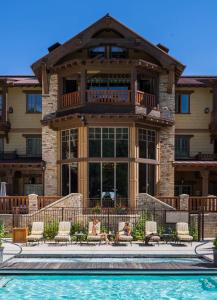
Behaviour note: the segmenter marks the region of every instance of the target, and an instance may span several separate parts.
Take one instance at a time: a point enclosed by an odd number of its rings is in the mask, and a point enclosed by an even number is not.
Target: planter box
[[[26,243],[26,239],[28,234],[28,228],[13,228],[13,243]]]

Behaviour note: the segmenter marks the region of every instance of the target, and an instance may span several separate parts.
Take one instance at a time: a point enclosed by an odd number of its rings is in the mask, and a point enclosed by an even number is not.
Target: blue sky
[[[70,38],[107,13],[118,19],[123,23],[149,40],[154,43],[161,43],[167,46],[170,50],[170,54],[187,66],[184,74],[189,75],[217,75],[217,0],[117,0],[27,0],[1,1],[1,11],[0,26],[1,30],[0,57],[0,75],[19,74],[32,74],[30,65],[39,58],[47,53],[47,48],[57,41],[62,43]]]

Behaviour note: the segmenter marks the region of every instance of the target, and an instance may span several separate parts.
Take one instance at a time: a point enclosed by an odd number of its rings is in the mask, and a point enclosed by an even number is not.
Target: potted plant
[[[216,264],[217,264],[217,237],[216,237],[213,242],[213,263]]]
[[[4,225],[2,224],[0,224],[0,263],[4,262],[3,261],[3,251],[4,249],[3,245],[2,238],[4,238],[5,231],[4,230]]]

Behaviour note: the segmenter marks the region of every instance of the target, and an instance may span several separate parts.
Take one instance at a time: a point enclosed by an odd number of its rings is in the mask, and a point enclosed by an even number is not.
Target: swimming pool
[[[22,300],[26,299],[37,300],[41,298],[47,300],[68,300],[74,299],[91,300],[95,299],[118,300],[124,300],[129,299],[134,300],[147,299],[151,300],[156,299],[191,300],[202,299],[207,299],[212,300],[217,299],[217,277],[213,276],[137,276],[133,275],[125,276],[74,276],[53,276],[44,275],[40,276],[12,276],[0,278],[0,300]]]
[[[201,258],[197,257],[48,257],[50,258],[42,257],[16,257],[18,258],[13,258],[13,262],[16,263],[26,262],[31,263],[43,263],[41,262],[48,263],[149,263],[147,264],[154,263],[179,263],[196,264],[200,263],[205,262],[205,260]]]

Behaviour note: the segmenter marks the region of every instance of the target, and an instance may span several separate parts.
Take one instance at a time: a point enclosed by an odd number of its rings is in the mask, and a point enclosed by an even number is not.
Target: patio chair
[[[145,231],[144,240],[146,245],[148,245],[149,242],[157,242],[159,246],[160,237],[157,232],[157,223],[154,221],[146,221],[145,226]]]
[[[189,233],[188,223],[180,222],[178,223],[176,223],[176,236],[178,241],[183,242],[191,242],[192,245],[193,238]]]
[[[44,227],[44,222],[33,222],[32,227],[31,233],[28,237],[27,235],[27,242],[37,242],[39,243],[42,239],[43,241]]]
[[[101,234],[100,227],[101,227],[101,223],[99,221],[96,225],[96,235],[93,235],[93,222],[89,222],[88,229],[87,241],[88,243],[91,242],[99,242],[100,245],[103,238]]]
[[[133,239],[132,235],[126,235],[124,231],[125,223],[127,222],[119,222],[118,229],[118,233],[116,241],[117,243],[122,242],[129,242],[132,246],[132,241]],[[131,224],[129,222],[129,227],[132,228]]]
[[[59,227],[57,235],[54,238],[55,242],[66,242],[66,244],[71,241],[70,233],[71,227],[71,222],[65,222],[63,221],[59,223]]]

